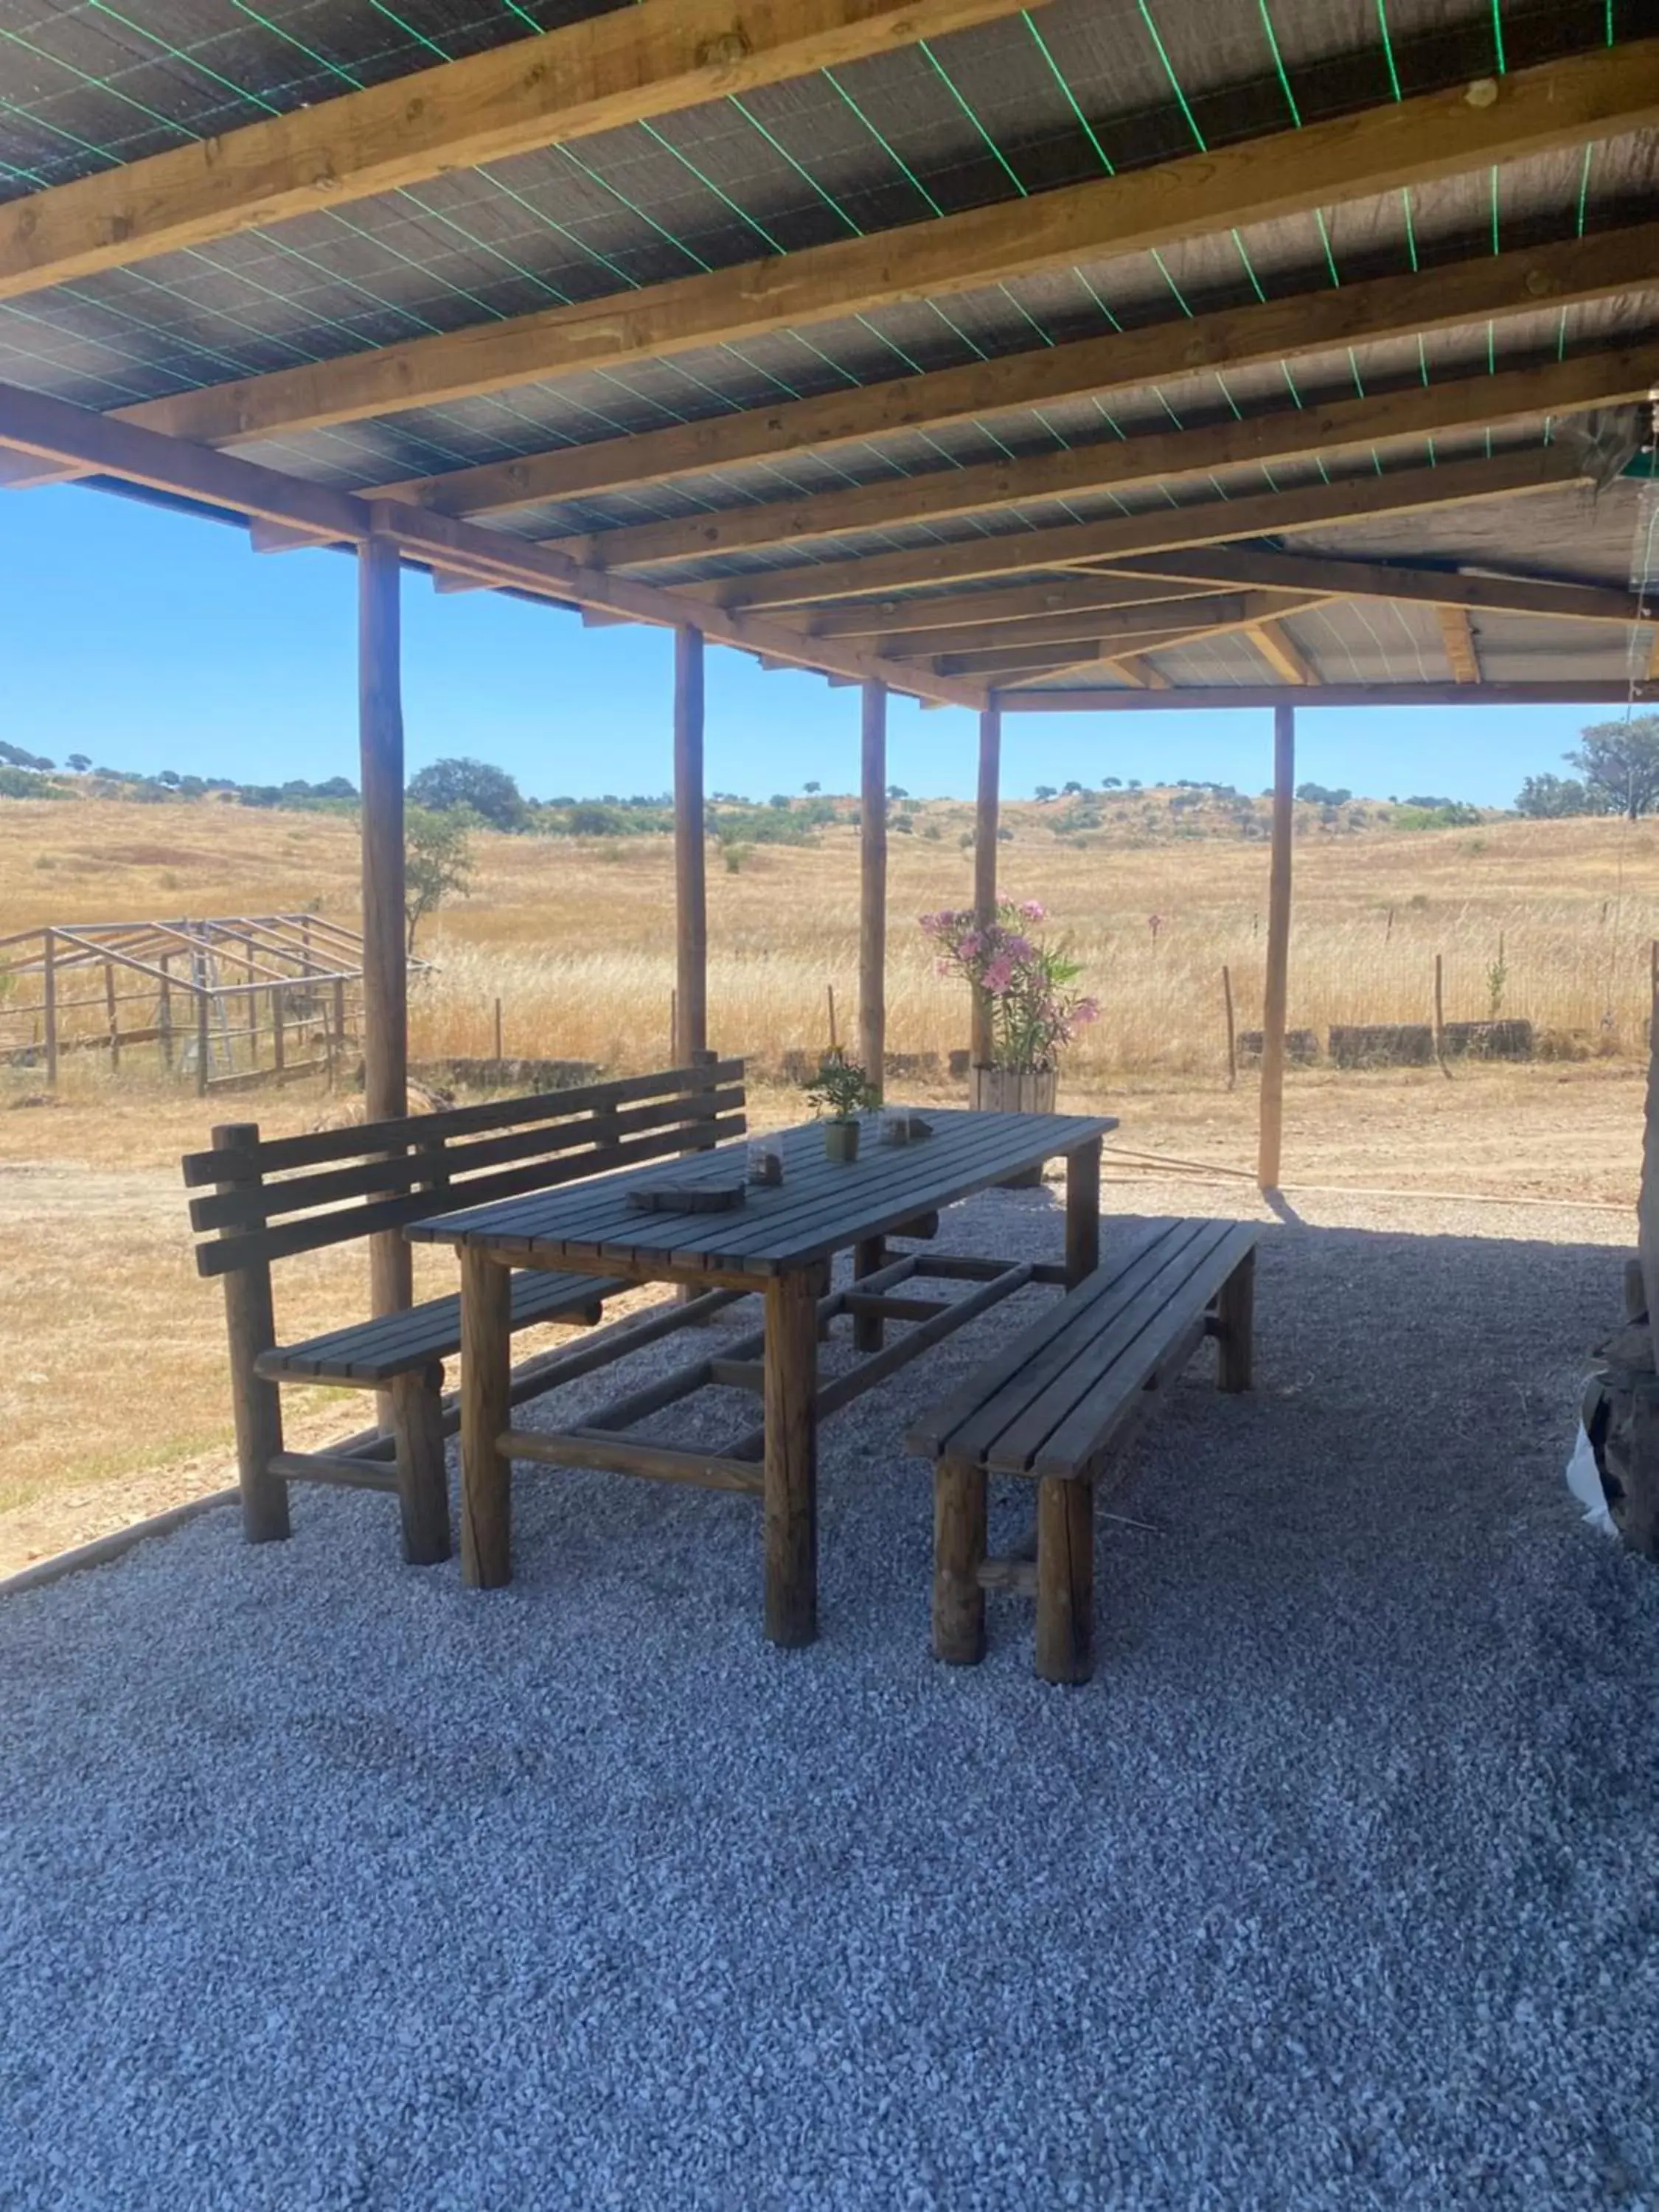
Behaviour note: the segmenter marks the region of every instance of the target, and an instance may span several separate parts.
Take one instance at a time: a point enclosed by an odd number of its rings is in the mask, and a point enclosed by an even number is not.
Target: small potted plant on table
[[[860,1131],[860,1113],[877,1101],[863,1066],[837,1053],[823,1059],[815,1080],[806,1087],[807,1095],[823,1118],[826,1158],[842,1164],[850,1164],[858,1158]]]

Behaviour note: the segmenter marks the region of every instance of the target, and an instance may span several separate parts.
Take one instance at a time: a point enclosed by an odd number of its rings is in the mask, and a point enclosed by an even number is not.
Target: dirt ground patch
[[[0,1371],[0,1574],[228,1483],[233,1477],[220,1291],[195,1273],[178,1158],[204,1143],[205,1114],[196,1100],[97,1085],[41,1111],[0,1115],[0,1234],[9,1258],[5,1297],[7,1359]],[[1564,1068],[1468,1068],[1449,1081],[1434,1070],[1359,1076],[1292,1075],[1286,1091],[1285,1192],[1395,1191],[1494,1202],[1494,1221],[1512,1207],[1547,1200],[1583,1209],[1587,1234],[1632,1239],[1643,1089],[1637,1070],[1614,1062]],[[1228,1211],[1250,1192],[1255,1158],[1255,1086],[1164,1088],[1150,1080],[1123,1085],[1108,1097],[1068,1092],[1062,1104],[1120,1115],[1106,1170],[1105,1206],[1141,1211],[1150,1203]],[[366,1287],[366,1260],[351,1248],[292,1261],[276,1273],[279,1329],[294,1336],[356,1317]],[[284,1393],[284,1423],[296,1444],[318,1443],[361,1425],[365,1404],[359,1394],[321,1389]],[[335,1103],[298,1088],[258,1108],[268,1134],[306,1127],[339,1111]],[[453,1286],[453,1256],[427,1247],[417,1252],[418,1288],[429,1296]],[[751,1118],[770,1126],[800,1118],[799,1092],[760,1090]],[[1617,1282],[1608,1281],[1608,1320],[1616,1318]]]

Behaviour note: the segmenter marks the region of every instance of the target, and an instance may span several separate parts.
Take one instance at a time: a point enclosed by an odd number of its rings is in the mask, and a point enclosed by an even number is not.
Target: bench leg
[[[884,1325],[880,1315],[855,1314],[854,1317],[853,1339],[854,1349],[860,1352],[873,1352],[883,1349]],[[884,1238],[877,1237],[860,1242],[854,1247],[854,1273],[855,1280],[878,1272],[886,1262],[886,1245]]]
[[[974,1665],[982,1660],[985,1646],[985,1594],[977,1577],[987,1549],[987,1478],[982,1469],[970,1464],[942,1460],[936,1464],[934,1483],[934,1565],[933,1601],[933,1646],[935,1658],[954,1665]]]
[[[1050,1682],[1074,1684],[1090,1680],[1093,1665],[1093,1498],[1091,1486],[1085,1481],[1046,1477],[1039,1482],[1036,1668],[1039,1676]]]
[[[817,1303],[823,1285],[822,1271],[799,1270],[774,1276],[764,1292],[763,1399],[765,1434],[763,1472],[764,1589],[765,1632],[770,1642],[787,1649],[810,1645],[817,1638]]]
[[[510,1271],[484,1251],[465,1247],[461,1253],[462,1521],[462,1575],[465,1586],[477,1589],[499,1588],[511,1582],[511,1471],[495,1441],[510,1426]]]
[[[1255,1268],[1255,1255],[1253,1250],[1245,1256],[1221,1289],[1217,1304],[1217,1333],[1218,1349],[1218,1383],[1223,1392],[1247,1392],[1252,1386]]]
[[[442,1371],[441,1364],[393,1378],[390,1391],[397,1452],[404,1557],[410,1565],[430,1565],[447,1560],[452,1552],[445,1447],[441,1405]]]

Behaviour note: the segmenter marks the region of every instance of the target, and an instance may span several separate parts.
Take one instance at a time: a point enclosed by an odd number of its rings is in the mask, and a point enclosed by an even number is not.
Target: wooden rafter
[[[1168,619],[1157,625],[1140,617],[1133,629],[1078,626],[1069,637],[1048,638],[1025,635],[1031,626],[1018,625],[986,649],[949,651],[933,659],[932,666],[940,674],[991,676],[1040,662],[1080,667],[1112,656],[1120,644],[1132,642],[1134,655],[1164,650],[1242,630],[1252,635],[1283,614],[1326,604],[1322,597],[1288,602],[1269,593],[1241,593],[1212,602],[1193,603],[1182,619]]]
[[[1107,573],[1126,576],[1152,576],[1219,589],[1244,586],[1292,591],[1326,590],[1331,593],[1569,620],[1627,624],[1638,619],[1659,620],[1659,611],[1624,589],[1561,580],[1468,575],[1409,565],[1328,555],[1224,547],[1152,555]]]
[[[921,586],[936,587],[1091,563],[1109,564],[1176,548],[1212,546],[1263,534],[1329,526],[1337,523],[1561,488],[1582,478],[1583,463],[1562,443],[1480,459],[1348,477],[1279,493],[1202,501],[1105,521],[978,535],[959,541],[832,562],[804,562],[690,586],[667,586],[668,595],[713,599],[729,607],[783,607]]]
[[[643,0],[641,4],[572,24],[12,201],[0,210],[0,300],[471,167],[624,125],[1007,15],[1022,0]]]
[[[866,641],[872,648],[893,659],[921,659],[942,656],[954,662],[962,655],[997,649],[1021,650],[1084,642],[1103,645],[1204,626],[1222,628],[1241,618],[1247,601],[1279,605],[1278,596],[1236,592],[1212,594],[1201,599],[1166,601],[1130,609],[1086,611],[1046,618],[942,627],[934,630],[884,634]]]
[[[1260,654],[1285,682],[1299,686],[1310,686],[1321,681],[1316,669],[1278,618],[1270,618],[1249,626],[1245,633]]]
[[[403,498],[455,515],[472,515],[672,482],[678,478],[1085,397],[1103,400],[1213,366],[1232,369],[1356,343],[1417,334],[1605,297],[1646,283],[1659,263],[1659,222],[1559,243],[1290,296],[791,402],[387,484],[374,495]]]
[[[853,602],[794,611],[790,619],[805,617],[803,626],[814,636],[895,635],[906,631],[1053,617],[1075,612],[1127,609],[1199,599],[1225,587],[1128,579],[1103,574],[1098,578],[1085,574],[990,590]]]
[[[0,444],[73,467],[161,489],[214,507],[299,527],[321,527],[331,538],[362,547],[372,538],[391,539],[405,559],[540,598],[592,605],[641,622],[679,627],[692,623],[711,640],[857,682],[878,677],[898,690],[949,704],[980,706],[984,687],[891,665],[850,641],[812,641],[782,625],[666,594],[659,588],[602,574],[507,534],[388,501],[371,501],[290,477],[281,472],[15,387],[0,386]]]
[[[1474,685],[1482,680],[1473,626],[1467,607],[1440,605],[1437,611],[1447,659],[1458,684]]]
[[[1659,40],[1646,39],[1434,93],[1115,177],[615,295],[277,371],[146,403],[125,412],[130,421],[206,444],[228,444],[447,402],[544,378],[611,367],[878,308],[896,301],[953,295],[1021,274],[1104,258],[1417,185],[1659,123]]]
[[[1022,459],[938,469],[801,498],[751,503],[556,541],[574,560],[608,569],[635,568],[1036,504],[1048,500],[1202,479],[1230,468],[1329,456],[1471,428],[1491,428],[1644,398],[1653,384],[1656,356],[1650,345],[1489,374],[1485,372],[1366,398],[1352,397],[1182,430],[1161,430],[1070,447]]]

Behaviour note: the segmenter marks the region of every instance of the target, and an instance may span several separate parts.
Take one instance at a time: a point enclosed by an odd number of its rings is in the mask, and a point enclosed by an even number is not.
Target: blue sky
[[[356,774],[355,578],[349,557],[312,551],[255,556],[240,530],[65,486],[0,497],[0,601],[6,610],[0,737],[58,761],[80,750],[110,766],[270,781]],[[410,772],[441,755],[470,754],[505,766],[532,796],[656,793],[670,782],[671,642],[665,634],[628,626],[583,630],[574,617],[484,592],[439,599],[423,577],[404,579],[404,706]],[[1507,805],[1527,773],[1554,769],[1581,726],[1607,711],[1526,708],[1341,711],[1307,708],[1298,714],[1298,775],[1375,797],[1424,793]],[[1024,797],[1039,783],[1193,777],[1261,790],[1272,774],[1269,717],[1257,712],[1011,715],[1005,721],[1005,791]],[[856,786],[857,694],[794,672],[764,673],[747,657],[710,648],[708,672],[708,786],[762,797],[815,780],[832,792]],[[971,795],[974,771],[973,717],[895,701],[890,721],[890,777],[917,795]]]

